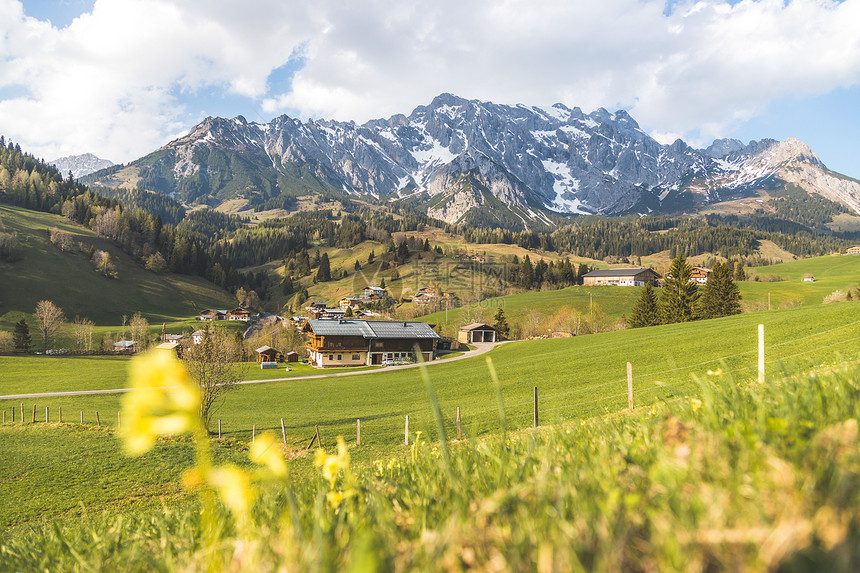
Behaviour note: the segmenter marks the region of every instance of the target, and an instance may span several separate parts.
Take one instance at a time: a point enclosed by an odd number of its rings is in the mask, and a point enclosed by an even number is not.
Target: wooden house
[[[633,267],[635,268],[622,268],[595,270],[583,275],[583,285],[643,286],[648,283],[656,286],[661,276],[653,270],[649,268]]]
[[[458,332],[458,341],[462,343],[466,343],[497,342],[498,334],[494,327],[483,323],[471,323],[460,328]]]
[[[299,360],[299,355],[298,353],[294,351],[289,351],[291,352],[287,352],[284,356],[285,360],[289,363],[294,362],[298,362]]]
[[[240,306],[232,310],[227,313],[227,321],[250,321],[253,315],[251,311],[245,308]]]
[[[226,311],[219,310],[215,309],[207,309],[199,314],[198,319],[202,321],[213,321],[224,320],[226,317]]]
[[[121,340],[113,343],[113,351],[116,352],[132,353],[136,351],[136,342],[131,340]]]
[[[269,346],[265,345],[255,350],[258,355],[258,362],[284,362],[284,355],[279,351]]]
[[[340,309],[345,310],[348,308],[355,310],[359,308],[361,303],[358,297],[353,297],[343,296],[338,301],[338,305]]]
[[[386,289],[381,287],[373,286],[369,286],[364,288],[362,293],[360,297],[359,296],[361,302],[366,304],[370,304],[378,302],[383,298],[386,293]]]
[[[691,273],[690,282],[694,282],[698,284],[706,284],[709,276],[712,271],[712,269],[704,267],[696,266],[691,268]]]
[[[301,330],[308,336],[307,347],[310,363],[317,367],[355,366],[381,364],[390,360],[416,360],[415,351],[416,345],[425,361],[435,360],[437,344],[440,336],[425,322],[342,320],[308,320]]]

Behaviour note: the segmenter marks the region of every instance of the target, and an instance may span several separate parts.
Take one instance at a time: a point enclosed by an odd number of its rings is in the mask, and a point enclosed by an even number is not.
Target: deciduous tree
[[[200,344],[192,344],[189,349],[183,352],[183,359],[192,377],[199,386],[201,393],[200,413],[204,426],[208,430],[211,416],[222,403],[225,395],[230,392],[238,389],[239,373],[236,367],[236,359],[234,346],[222,329],[218,329],[207,326],[205,333]]]
[[[62,326],[65,320],[62,309],[49,300],[42,300],[37,303],[34,315],[37,321],[38,328],[43,340],[43,352],[47,351],[49,340]]]

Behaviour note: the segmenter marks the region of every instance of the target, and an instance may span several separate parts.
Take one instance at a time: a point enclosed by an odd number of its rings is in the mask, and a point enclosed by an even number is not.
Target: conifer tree
[[[658,304],[657,297],[651,283],[647,283],[642,292],[639,298],[633,307],[629,323],[632,328],[637,328],[658,325],[660,324],[660,316],[658,310]]]
[[[695,318],[695,309],[699,296],[697,283],[691,281],[691,268],[682,252],[679,252],[672,262],[664,284],[663,291],[659,301],[659,311],[661,322],[667,324],[690,321]]]
[[[316,277],[317,282],[327,282],[331,280],[331,272],[329,258],[327,253],[323,253],[320,260],[318,271]]]
[[[510,335],[510,327],[505,314],[504,309],[500,307],[496,312],[494,318],[494,327],[497,331],[501,337],[506,338]]]
[[[28,326],[25,319],[22,317],[20,321],[15,324],[13,336],[13,342],[15,351],[22,352],[29,352],[31,344],[31,339]]]
[[[709,319],[741,313],[740,301],[741,296],[738,288],[733,279],[733,261],[715,264],[703,290],[698,309],[700,318]]]

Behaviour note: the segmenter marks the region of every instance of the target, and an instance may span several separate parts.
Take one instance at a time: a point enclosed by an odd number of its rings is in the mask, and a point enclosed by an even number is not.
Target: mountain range
[[[55,167],[64,175],[71,173],[74,178],[80,178],[110,167],[115,164],[111,161],[100,158],[91,153],[63,157],[47,162]]]
[[[648,135],[627,112],[599,109],[589,114],[560,104],[550,106],[502,105],[443,94],[410,113],[364,123],[312,120],[304,122],[284,115],[266,123],[249,122],[244,118],[207,118],[187,134],[137,161],[100,170],[85,181],[113,187],[135,187],[168,194],[188,205],[203,204],[216,208],[230,201],[234,208],[293,208],[304,197],[347,198],[380,203],[405,202],[449,223],[525,228],[556,224],[564,214],[691,213],[707,205],[791,186],[819,194],[860,214],[860,182],[828,170],[809,148],[797,139],[752,141],[718,140],[705,149],[695,149],[679,139],[665,146]]]

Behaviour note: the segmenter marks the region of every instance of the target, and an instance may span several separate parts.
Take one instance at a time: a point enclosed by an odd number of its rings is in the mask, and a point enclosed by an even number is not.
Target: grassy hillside
[[[158,275],[143,269],[117,247],[86,229],[74,225],[63,217],[0,204],[0,221],[7,232],[17,232],[21,247],[22,259],[14,262],[0,262],[0,328],[9,330],[14,322],[20,319],[20,313],[31,313],[39,300],[49,299],[62,308],[68,318],[87,317],[99,324],[120,325],[122,316],[140,312],[153,323],[184,318],[195,314],[197,309],[229,307],[233,302],[227,292],[198,277],[168,274]],[[83,244],[86,251],[91,247],[109,252],[119,277],[111,280],[97,273],[84,251],[62,252],[49,241],[47,229],[56,228],[71,233],[75,242]]]

